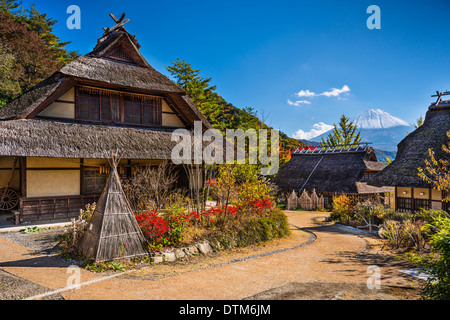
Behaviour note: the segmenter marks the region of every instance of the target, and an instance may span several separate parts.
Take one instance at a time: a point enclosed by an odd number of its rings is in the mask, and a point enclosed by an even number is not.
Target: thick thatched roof
[[[36,110],[46,106],[46,102],[50,101],[57,90],[67,90],[75,84],[86,84],[132,92],[154,94],[159,94],[174,102],[189,126],[196,120],[202,121],[205,129],[212,128],[210,124],[187,95],[185,91],[168,78],[153,68],[143,57],[139,51],[140,46],[134,38],[122,27],[113,31],[108,31],[99,39],[93,51],[71,62],[37,85],[16,99],[0,109],[0,120],[22,119],[33,117],[37,114]],[[115,57],[118,51],[120,51],[119,57],[125,57],[125,60]]]
[[[163,92],[170,92],[183,93],[185,92],[166,77],[151,67],[144,67],[103,58],[98,58],[90,56],[82,56],[60,69],[59,73],[64,76],[70,76],[83,79],[98,81],[104,83],[112,84],[133,89],[140,89]]]
[[[369,183],[375,186],[386,185],[384,186],[403,187],[429,188],[430,186],[418,176],[418,167],[424,167],[424,161],[429,155],[428,151],[431,147],[435,152],[438,159],[444,156],[442,149],[442,144],[447,144],[448,140],[446,134],[450,129],[450,101],[443,101],[436,107],[433,103],[427,112],[423,125],[405,137],[398,145],[398,152],[395,160],[381,172],[376,175]]]
[[[179,141],[171,141],[173,130],[161,130],[132,127],[120,127],[112,125],[45,120],[41,119],[27,119],[25,120],[18,120],[0,121],[0,154],[6,156],[47,157],[70,158],[91,158],[100,159],[105,158],[105,152],[117,150],[123,159],[137,159],[170,160],[173,148],[177,145]],[[225,155],[225,138],[222,145],[215,142],[203,142],[203,147],[211,144],[223,150]],[[195,149],[191,143],[191,152]],[[194,143],[193,135],[191,135],[192,143]]]
[[[170,159],[171,151],[176,142],[170,142],[171,136],[170,131],[111,126],[105,125],[72,123],[35,119],[21,120],[0,121],[0,145],[1,155],[39,157],[84,158],[105,158],[105,151],[119,150],[122,157],[126,159]]]
[[[377,188],[369,186],[362,180],[365,171],[376,171],[385,168],[383,164],[377,161],[374,151],[369,147],[364,150],[349,152],[321,153],[311,154],[305,153],[301,154],[293,153],[290,161],[282,167],[274,179],[275,184],[282,190],[298,190],[302,188],[310,191],[314,189],[318,192],[341,193],[361,194],[368,193],[378,193],[390,191],[388,188]]]

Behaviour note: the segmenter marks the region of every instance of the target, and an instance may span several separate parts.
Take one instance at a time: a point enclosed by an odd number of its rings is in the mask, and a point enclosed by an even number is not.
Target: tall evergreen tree
[[[360,143],[362,139],[361,136],[360,131],[357,131],[357,125],[347,117],[344,115],[342,115],[339,124],[339,128],[335,123],[332,132],[328,135],[326,139],[322,138],[321,146],[335,146],[342,145],[347,146],[354,145]]]

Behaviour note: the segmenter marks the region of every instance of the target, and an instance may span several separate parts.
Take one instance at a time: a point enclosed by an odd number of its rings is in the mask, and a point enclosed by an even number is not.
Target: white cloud
[[[287,103],[290,105],[299,107],[297,106],[300,106],[302,104],[311,104],[311,102],[306,100],[298,100],[294,102],[289,99],[288,98]]]
[[[318,123],[314,124],[312,129],[309,131],[304,131],[300,129],[293,134],[293,138],[300,139],[308,140],[316,137],[334,128],[332,127],[334,126],[326,124],[322,122]]]
[[[328,97],[339,97],[341,94],[346,93],[351,91],[347,84],[342,87],[342,89],[332,88],[331,91],[326,91],[320,94]]]
[[[316,93],[312,92],[308,90],[302,90],[295,94],[298,97],[311,97],[316,96]]]

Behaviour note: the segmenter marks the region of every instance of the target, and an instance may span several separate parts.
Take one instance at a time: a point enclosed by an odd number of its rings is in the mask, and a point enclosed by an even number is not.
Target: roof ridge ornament
[[[431,97],[438,97],[436,102],[435,102],[434,106],[438,106],[442,101],[442,96],[446,95],[450,95],[450,92],[448,91],[442,92],[436,91],[436,95],[432,95]]]
[[[103,28],[107,34],[108,33],[111,32],[120,28],[124,26],[124,24],[125,24],[131,20],[127,18],[124,21],[125,15],[123,12],[120,18],[121,19],[117,19],[114,14],[110,13],[110,17],[113,19],[116,24],[116,25],[111,28]]]
[[[370,142],[360,142],[356,143],[341,145],[337,145],[333,146],[329,145],[318,145],[298,146],[291,154],[317,154],[340,153],[345,153],[352,152],[367,151],[372,143]]]

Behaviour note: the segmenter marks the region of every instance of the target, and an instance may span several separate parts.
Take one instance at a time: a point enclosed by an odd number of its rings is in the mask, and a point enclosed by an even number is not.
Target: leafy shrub
[[[164,245],[167,240],[167,236],[166,234],[169,230],[169,226],[167,222],[163,218],[156,210],[148,211],[142,211],[135,215],[136,220],[141,228],[141,229],[151,248],[158,248]]]
[[[333,205],[332,212],[330,215],[330,219],[341,223],[347,223],[351,220],[356,208],[357,202],[353,199],[344,194],[333,198]]]
[[[274,210],[262,217],[258,217],[248,221],[238,229],[230,230],[227,232],[222,231],[214,233],[209,239],[213,242],[220,242],[220,247],[224,248],[243,247],[256,244],[267,241],[288,236],[290,232],[288,221],[286,215],[280,210]]]
[[[413,248],[419,251],[423,249],[425,245],[425,240],[422,234],[422,228],[425,224],[421,221],[414,221],[408,220],[404,221],[386,220],[383,225],[378,234],[383,238],[387,239],[390,246],[394,249],[409,249]]]
[[[442,211],[440,212],[434,212],[428,217],[432,220],[422,228],[429,234],[430,238],[429,242],[433,253],[426,255],[411,254],[410,259],[417,264],[426,272],[432,276],[426,282],[422,295],[425,299],[442,300],[450,300],[450,218],[447,213]]]

